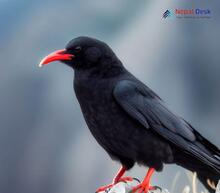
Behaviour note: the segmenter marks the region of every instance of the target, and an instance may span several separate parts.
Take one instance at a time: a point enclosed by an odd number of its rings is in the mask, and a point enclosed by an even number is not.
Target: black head
[[[58,60],[66,64],[74,69],[79,69],[84,70],[94,68],[108,68],[110,67],[108,66],[121,65],[121,63],[111,49],[107,44],[99,40],[93,38],[87,37],[79,37],[72,40],[67,44],[65,49],[56,51],[49,55],[44,58],[41,62],[39,66],[42,66],[49,63],[53,61],[57,61]]]

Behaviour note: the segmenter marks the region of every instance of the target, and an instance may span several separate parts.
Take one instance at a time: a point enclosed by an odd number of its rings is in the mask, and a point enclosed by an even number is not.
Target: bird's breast
[[[110,84],[98,84],[88,85],[88,84],[83,86],[75,85],[75,90],[77,98],[80,104],[83,115],[90,130],[93,135],[100,144],[108,151],[115,151],[127,154],[122,147],[129,147],[129,140],[133,135],[135,131],[134,126],[132,120],[127,117],[128,115],[122,111],[122,110],[115,100],[112,93],[114,87]],[[114,149],[109,150],[110,147]]]

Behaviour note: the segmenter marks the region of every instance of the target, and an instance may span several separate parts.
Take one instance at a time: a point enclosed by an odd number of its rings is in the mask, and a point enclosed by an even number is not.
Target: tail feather
[[[207,188],[210,193],[215,193],[215,188],[217,185],[220,178],[220,149],[204,137],[197,131],[187,122],[184,120],[192,130],[196,137],[196,140],[188,144],[188,150],[185,152],[180,151],[182,150],[177,150],[177,155],[175,155],[175,160],[177,164],[193,172],[196,172],[199,180],[201,181],[203,185]],[[184,156],[182,155],[184,152]]]
[[[198,179],[200,180],[200,181],[206,188],[210,193],[215,193],[216,191],[216,187],[218,183],[220,177],[218,176],[220,175],[214,174],[209,175],[211,174],[209,174],[205,175],[200,172],[197,172]]]
[[[200,157],[195,158],[195,155],[191,155],[187,153],[184,153],[184,160],[183,157],[183,152],[180,152],[179,155],[175,156],[175,160],[177,165],[179,165],[193,172],[196,172],[198,177],[198,178],[201,182],[206,188],[209,192],[210,193],[215,193],[215,187],[217,186],[218,182],[220,179],[220,160],[217,158],[212,157],[212,159],[206,159],[206,162],[203,156],[203,159],[201,159],[201,154]]]
[[[212,154],[211,152],[207,153],[207,152],[201,150],[201,148],[196,147],[198,146],[193,145],[189,148],[191,148],[191,150],[198,159],[207,166],[211,167],[213,170],[213,172],[220,174],[220,159],[219,161],[218,156]]]
[[[199,142],[200,143],[205,146],[206,149],[212,153],[212,155],[216,156],[216,157],[220,162],[220,149],[204,137],[198,132],[196,130],[192,131],[194,132]],[[191,124],[190,127],[192,128]]]
[[[217,147],[207,140],[200,135],[199,136],[199,143],[204,147],[206,151],[200,151],[203,150],[199,148],[194,146],[195,153],[199,159],[197,164],[203,167],[197,167],[199,166],[194,167],[194,169],[191,168],[192,172],[194,170],[197,174],[198,178],[207,189],[210,193],[215,193],[216,191],[216,187],[220,178],[220,151]]]

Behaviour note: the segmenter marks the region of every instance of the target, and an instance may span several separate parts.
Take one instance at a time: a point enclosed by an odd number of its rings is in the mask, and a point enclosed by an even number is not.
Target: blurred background
[[[74,192],[87,193],[95,192],[95,188],[110,182],[120,165],[112,161],[91,135],[83,119],[79,106],[72,88],[73,74],[71,69],[59,63],[55,63],[42,69],[37,66],[42,57],[55,50],[64,48],[65,44],[71,39],[82,35],[91,36],[107,42],[113,49],[128,69],[151,88],[160,95],[170,109],[190,122],[200,132],[220,148],[220,121],[220,41],[219,37],[220,31],[220,18],[219,1],[197,0],[190,1],[160,0],[114,0],[110,1],[102,0],[65,0],[61,1],[51,0],[0,0],[0,134],[0,193],[70,193]],[[152,183],[171,190],[173,180],[178,173],[179,178],[174,192],[180,192],[186,184],[190,184],[184,170],[174,165],[166,165],[163,172],[155,175]],[[179,19],[172,17],[162,20],[162,15],[167,9],[172,10],[176,8],[209,8],[212,14],[210,19]],[[129,174],[142,179],[146,172],[146,168],[135,166]]]

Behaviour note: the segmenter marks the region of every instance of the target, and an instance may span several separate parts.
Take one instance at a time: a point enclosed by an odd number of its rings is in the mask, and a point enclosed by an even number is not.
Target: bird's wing
[[[117,83],[113,91],[113,94],[118,104],[134,119],[141,123],[145,128],[150,129],[158,134],[170,142],[174,144],[183,150],[194,155],[201,160],[205,162],[209,161],[211,165],[214,163],[219,164],[211,154],[202,144],[197,142],[197,132],[185,121],[182,118],[175,115],[165,107],[163,103],[159,97],[153,94],[151,90],[147,87],[141,83],[129,80],[123,80]]]
[[[114,96],[116,100],[129,115],[140,122],[147,128],[157,127],[160,131],[160,127],[164,129],[160,132],[170,132],[176,135],[180,136],[186,140],[191,141],[195,141],[195,136],[192,129],[187,125],[185,121],[175,115],[171,112],[164,106],[162,101],[155,95],[149,94],[149,88],[145,87],[144,85],[138,84],[132,81],[127,80],[123,80],[116,85],[114,89]],[[167,134],[162,134],[165,135]]]

